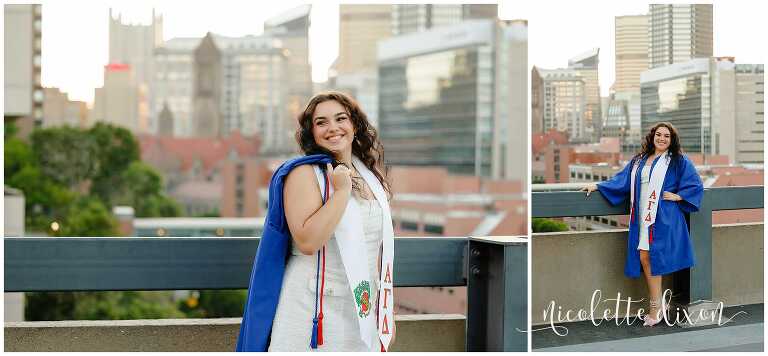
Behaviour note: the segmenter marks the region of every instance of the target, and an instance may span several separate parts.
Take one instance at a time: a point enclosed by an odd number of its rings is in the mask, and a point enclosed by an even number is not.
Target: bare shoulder
[[[295,180],[300,180],[304,179],[308,177],[314,177],[314,171],[313,166],[308,164],[304,164],[296,167],[291,170],[286,179],[286,181]]]
[[[308,197],[317,196],[320,192],[314,170],[312,165],[302,165],[295,168],[287,175],[284,190],[285,195]]]

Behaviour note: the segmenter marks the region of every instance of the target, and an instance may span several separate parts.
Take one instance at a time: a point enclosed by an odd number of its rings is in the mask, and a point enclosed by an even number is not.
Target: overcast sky
[[[176,37],[201,37],[208,31],[227,36],[259,35],[262,31],[264,20],[291,8],[308,2],[291,0],[273,1],[238,1],[228,0],[206,1],[73,1],[43,1],[43,58],[42,81],[44,86],[61,88],[74,100],[93,101],[93,90],[103,84],[103,68],[108,58],[108,13],[110,6],[115,14],[120,13],[127,22],[147,24],[151,21],[151,9],[164,16],[164,36],[166,40]],[[614,79],[614,16],[648,13],[648,1],[607,1],[585,0],[573,1],[537,0],[533,1],[502,1],[499,7],[499,16],[503,19],[527,19],[529,23],[529,67],[535,65],[545,68],[565,67],[569,58],[595,47],[600,47],[600,73],[601,91],[605,96]],[[765,63],[766,8],[763,1],[741,0],[721,1],[714,1],[714,55],[719,56],[735,56],[738,63]],[[310,35],[310,59],[313,64],[313,80],[318,82],[326,80],[327,70],[338,54],[338,1],[333,1],[313,2]],[[365,3],[346,1],[343,3]]]

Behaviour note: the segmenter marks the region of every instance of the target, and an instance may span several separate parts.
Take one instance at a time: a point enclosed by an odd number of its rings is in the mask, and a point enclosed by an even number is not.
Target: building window
[[[401,229],[403,230],[414,231],[418,231],[418,224],[414,222],[406,221],[402,221],[401,224]]]
[[[428,233],[443,235],[444,230],[443,226],[430,224],[425,224],[424,227],[424,231]]]

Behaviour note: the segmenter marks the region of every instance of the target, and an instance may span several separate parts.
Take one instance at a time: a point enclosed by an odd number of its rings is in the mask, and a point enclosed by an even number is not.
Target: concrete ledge
[[[531,320],[533,325],[547,324],[542,314],[552,300],[564,311],[584,309],[589,310],[592,295],[595,290],[601,289],[603,299],[614,298],[620,293],[623,300],[631,296],[634,301],[647,297],[647,288],[642,278],[632,279],[625,277],[623,273],[626,251],[627,229],[602,231],[543,233],[534,234],[532,238],[532,281]],[[742,224],[714,225],[712,230],[713,260],[713,298],[715,302],[721,301],[727,306],[763,303],[764,223],[746,223]],[[615,303],[604,302],[597,306],[595,315],[601,317],[605,309],[615,309]],[[672,288],[672,275],[667,275],[663,281],[663,288]],[[634,303],[632,313],[638,308],[647,308],[647,303]],[[622,306],[622,312],[626,312],[626,307]]]
[[[713,226],[713,264],[712,268],[713,280],[713,301],[722,301],[727,306],[764,303],[764,223],[743,223],[741,224],[726,224]]]
[[[4,326],[5,352],[37,352],[41,351],[56,352],[127,351],[188,352],[211,351],[220,352],[234,351],[239,330],[241,318],[219,318],[215,319],[168,319],[146,320],[88,321],[18,322],[6,322]],[[465,319],[464,315],[441,314],[437,315],[397,315],[397,339],[391,351],[465,351]]]

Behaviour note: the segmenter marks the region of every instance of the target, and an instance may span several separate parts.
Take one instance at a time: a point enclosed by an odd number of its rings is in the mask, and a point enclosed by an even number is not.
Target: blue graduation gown
[[[273,322],[279,300],[288,253],[290,252],[291,238],[285,215],[283,204],[283,188],[285,179],[292,169],[298,166],[306,164],[319,164],[324,165],[332,161],[331,157],[326,155],[312,155],[291,159],[282,164],[272,176],[269,187],[268,210],[263,231],[254,260],[242,322],[237,342],[236,351],[267,351]],[[312,315],[307,315],[308,328],[312,327],[310,322]],[[308,342],[308,340],[297,340],[297,342]]]
[[[679,195],[683,200],[677,202],[660,199],[655,223],[651,227],[653,236],[649,250],[652,275],[662,275],[692,267],[695,263],[692,244],[684,213],[698,212],[703,194],[703,184],[692,163],[686,156],[682,155],[670,163],[666,173],[662,189]],[[641,225],[640,206],[642,200],[640,196],[641,184],[640,171],[646,163],[647,157],[641,157],[635,181],[635,198],[634,217],[630,218],[629,235],[627,243],[627,255],[624,274],[633,278],[639,277],[642,271],[637,248],[639,241],[639,229]],[[597,184],[598,189],[613,206],[619,204],[630,198],[631,172],[634,159],[611,179]],[[653,161],[652,171],[660,157]]]

